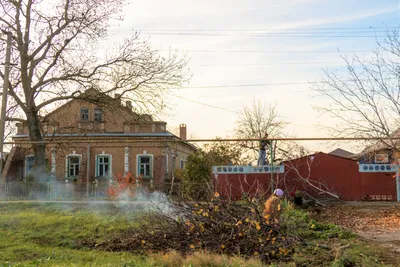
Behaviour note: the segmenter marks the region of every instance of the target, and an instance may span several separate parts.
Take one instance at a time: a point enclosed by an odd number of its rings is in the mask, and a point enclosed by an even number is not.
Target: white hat
[[[275,189],[274,191],[274,195],[279,196],[283,196],[284,194],[284,192],[280,189]]]

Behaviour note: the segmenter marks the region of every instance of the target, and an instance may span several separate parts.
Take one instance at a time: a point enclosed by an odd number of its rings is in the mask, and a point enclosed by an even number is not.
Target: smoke
[[[149,192],[147,186],[138,184],[134,189],[134,192],[128,190],[124,191],[117,195],[116,199],[114,202],[116,207],[122,210],[133,212],[150,212],[155,211],[165,213],[170,213],[173,209],[173,207],[167,196],[164,192],[158,191]]]
[[[155,212],[160,212],[164,214],[170,214],[173,210],[173,206],[168,197],[163,191],[150,191],[149,185],[138,183],[129,184],[125,189],[117,191],[117,194],[110,194],[110,189],[117,188],[122,185],[115,181],[99,182],[97,181],[88,183],[76,182],[68,179],[62,180],[57,179],[44,172],[35,174],[39,179],[30,179],[29,176],[24,181],[12,181],[0,183],[0,200],[7,201],[16,201],[34,203],[41,203],[47,206],[59,209],[72,210],[87,209],[91,212],[98,213],[133,215]]]

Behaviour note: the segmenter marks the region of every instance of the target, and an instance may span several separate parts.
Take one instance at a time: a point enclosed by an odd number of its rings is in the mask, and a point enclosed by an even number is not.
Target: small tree
[[[268,105],[259,101],[253,103],[251,107],[244,106],[242,112],[240,113],[236,122],[236,127],[235,132],[237,137],[243,139],[253,139],[258,138],[260,139],[265,138],[265,134],[268,133],[269,137],[284,136],[284,129],[287,123],[281,119],[275,105]],[[247,154],[248,157],[253,159],[257,157],[260,146],[260,142],[256,141],[242,141],[237,144],[242,148],[242,152]],[[275,155],[279,151],[275,141],[272,148]],[[267,158],[271,156],[268,152],[267,154]]]
[[[233,165],[240,164],[240,159],[241,153],[239,149],[227,142],[216,142],[205,146],[204,149],[199,149],[193,154],[189,156],[182,174],[182,178],[184,193],[188,196],[196,198],[209,197],[209,193],[212,193],[212,166],[219,165],[226,165],[231,164]]]

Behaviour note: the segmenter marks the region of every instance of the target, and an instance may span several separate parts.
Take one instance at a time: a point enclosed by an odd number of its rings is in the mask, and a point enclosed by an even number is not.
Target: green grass
[[[100,238],[116,231],[121,231],[130,227],[135,227],[136,220],[123,215],[111,215],[107,207],[101,207],[93,213],[93,207],[86,207],[82,205],[48,204],[31,204],[19,203],[17,204],[0,204],[0,262],[5,266],[21,266],[38,265],[49,266],[54,265],[83,266],[104,265],[102,266],[112,265],[116,262],[131,264],[141,263],[143,259],[127,253],[111,253],[76,249],[80,240],[91,237]]]
[[[129,207],[116,207],[110,204],[106,204],[91,206],[80,204],[68,204],[46,203],[40,204],[18,203],[1,203],[0,208],[0,266],[185,266],[209,266],[210,261],[214,261],[214,266],[261,266],[260,262],[256,260],[246,261],[238,257],[225,257],[221,255],[210,255],[206,253],[198,253],[189,257],[185,257],[172,252],[167,254],[137,255],[129,253],[100,251],[82,247],[79,243],[86,238],[93,238],[99,241],[108,236],[137,226],[139,222],[138,217],[144,214],[131,211]]]
[[[199,251],[191,255],[184,256],[172,251],[157,254],[137,255],[127,252],[109,252],[87,247],[82,243],[86,238],[100,242],[112,235],[116,235],[136,227],[140,224],[139,217],[143,216],[143,211],[135,212],[128,206],[120,206],[116,207],[112,204],[98,204],[94,205],[78,204],[43,203],[0,203],[0,266],[222,266],[263,266],[259,259],[247,259],[207,253]],[[306,212],[294,208],[283,202],[284,211],[281,218],[282,231],[286,231],[288,235],[297,237],[300,242],[290,261],[272,264],[271,266],[333,266],[337,267],[348,266],[399,266],[398,258],[385,248],[380,247],[373,243],[360,240],[353,234],[335,225],[318,222],[310,218]],[[336,249],[346,245],[350,245],[338,254]]]

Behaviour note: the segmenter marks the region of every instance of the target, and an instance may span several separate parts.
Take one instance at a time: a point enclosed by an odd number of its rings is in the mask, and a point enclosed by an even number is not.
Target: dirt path
[[[384,246],[389,248],[395,252],[400,254],[400,204],[389,202],[378,202],[374,203],[368,202],[364,202],[360,203],[349,203],[323,208],[321,213],[317,217],[322,220],[331,222],[340,225],[345,228],[349,229],[356,233],[364,239],[376,241]]]

